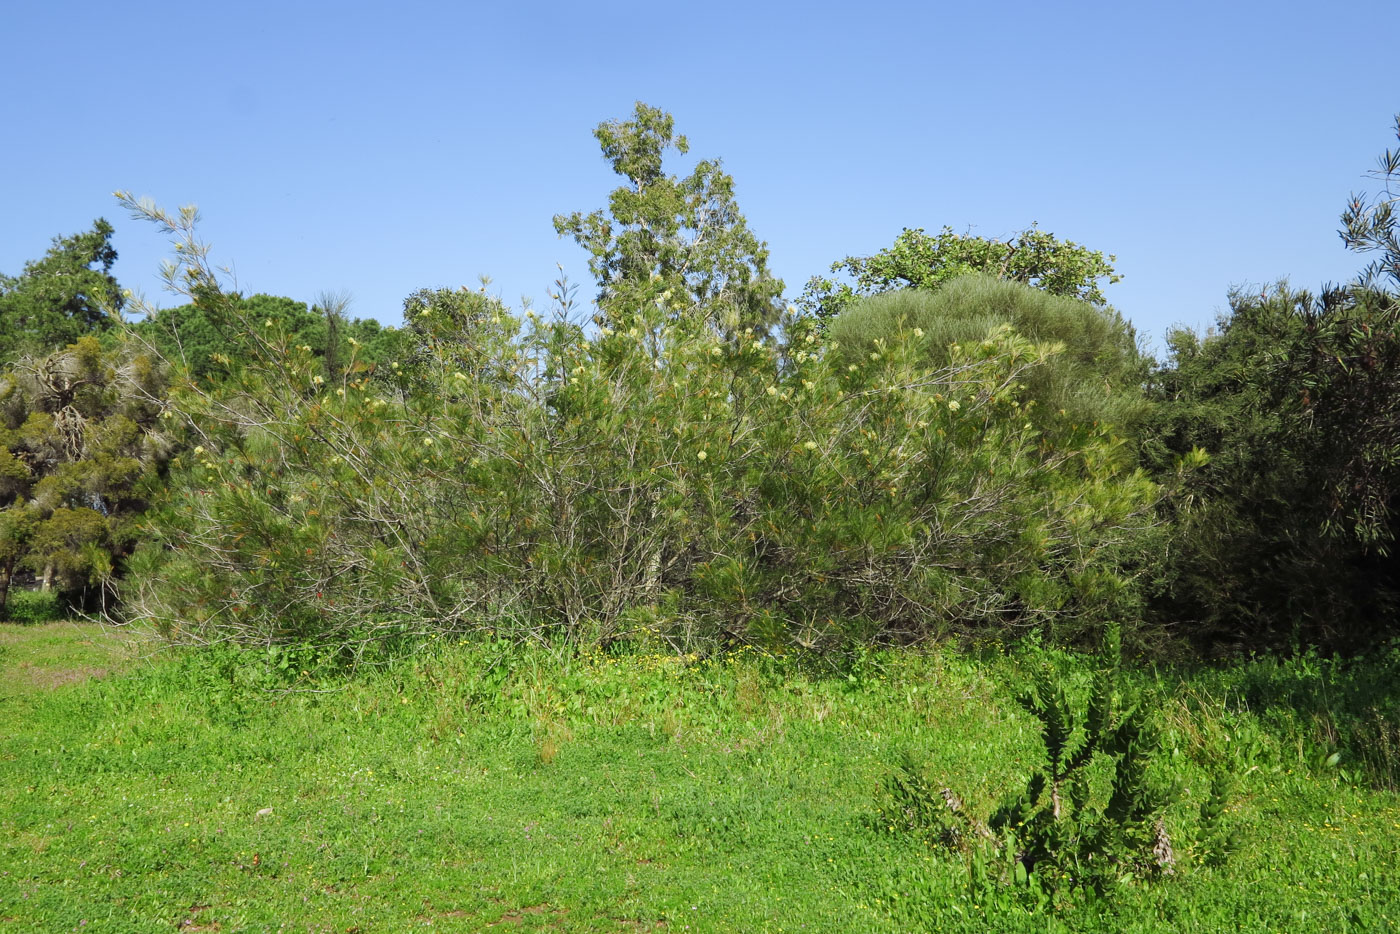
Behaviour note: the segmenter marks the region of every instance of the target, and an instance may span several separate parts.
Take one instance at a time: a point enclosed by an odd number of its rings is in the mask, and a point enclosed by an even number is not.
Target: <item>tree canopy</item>
[[[97,219],[91,230],[68,237],[56,237],[44,258],[28,262],[18,277],[0,276],[0,364],[15,360],[23,353],[45,353],[70,344],[84,335],[109,329],[115,321],[109,312],[119,312],[125,303],[123,292],[110,271],[118,256],[111,243],[113,228],[105,219]]]
[[[677,312],[698,313],[726,332],[773,325],[781,316],[783,283],[768,272],[768,247],[752,233],[734,198],[734,182],[717,160],[701,160],[684,179],[664,172],[664,157],[671,148],[683,156],[690,150],[686,137],[675,134],[672,115],[638,102],[631,120],[602,122],[594,132],[605,158],[626,182],[611,193],[607,210],[555,216],[554,225],[560,236],[570,236],[590,253],[589,268],[598,283],[598,302],[604,318],[658,299]]]

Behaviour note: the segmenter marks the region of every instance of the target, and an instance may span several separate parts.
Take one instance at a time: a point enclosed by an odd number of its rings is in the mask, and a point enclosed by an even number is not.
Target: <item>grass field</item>
[[[866,657],[832,671],[748,653],[702,662],[652,657],[582,658],[478,645],[437,647],[348,682],[301,672],[288,658],[226,652],[174,653],[70,622],[0,629],[0,930],[79,931],[1035,931],[1386,931],[1400,926],[1400,809],[1371,725],[1386,723],[1390,668],[1353,670],[1309,660],[1141,678],[1159,696],[1168,749],[1161,765],[1180,786],[1168,819],[1180,860],[1175,876],[1155,885],[1123,884],[1112,900],[1077,894],[1051,909],[995,887],[972,885],[962,860],[888,824],[884,780],[906,751],[981,811],[1021,780],[1040,749],[1036,724],[1012,699],[1025,656],[940,652]],[[1229,815],[1239,848],[1219,869],[1193,861],[1191,819],[1205,791],[1205,763],[1224,756],[1241,778]]]

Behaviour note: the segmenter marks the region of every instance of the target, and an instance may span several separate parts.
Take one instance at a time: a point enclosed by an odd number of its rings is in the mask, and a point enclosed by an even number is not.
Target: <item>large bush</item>
[[[387,379],[369,379],[355,369],[338,385],[325,381],[310,352],[287,339],[273,322],[246,322],[248,347],[233,353],[223,389],[189,385],[174,401],[202,442],[175,472],[174,491],[131,594],[134,611],[189,639],[353,644],[388,633],[493,629],[596,642],[642,638],[691,647],[739,641],[824,647],[852,639],[911,640],[953,630],[991,632],[1036,627],[1072,636],[1126,610],[1135,594],[1122,562],[1139,542],[1155,487],[1123,466],[1107,433],[1086,423],[1051,437],[1028,418],[1022,387],[1053,353],[1003,326],[933,366],[913,328],[893,335],[856,362],[798,328],[786,346],[755,330],[723,336],[706,316],[681,314],[659,281],[649,303],[609,310],[610,327],[590,333],[560,317],[516,316],[485,294],[463,290],[414,295],[407,327],[418,350]],[[184,240],[182,274],[197,302],[239,310],[219,289],[196,241]],[[167,225],[188,235],[188,223],[165,215]]]
[[[1162,553],[1154,611],[1161,623],[1178,627],[1202,641],[1235,645],[1250,650],[1271,646],[1316,645],[1346,649],[1390,636],[1400,577],[1392,552],[1397,482],[1400,353],[1397,326],[1400,308],[1390,296],[1363,289],[1335,290],[1319,298],[1282,287],[1257,294],[1236,294],[1213,334],[1176,331],[1168,338],[1172,356],[1156,376],[1157,405],[1144,448],[1145,460],[1164,470],[1182,453],[1198,446],[1210,452],[1211,463],[1189,479],[1171,517],[1172,546]]]
[[[1026,375],[1026,398],[1034,402],[1033,421],[1050,431],[1058,423],[1110,426],[1126,438],[1133,439],[1149,408],[1144,388],[1150,369],[1150,359],[1139,352],[1133,328],[1114,310],[986,274],[971,274],[954,279],[931,290],[905,289],[861,299],[829,323],[829,334],[852,357],[867,353],[875,341],[918,327],[929,364],[936,367],[947,365],[954,345],[974,343],[996,328],[1007,325],[1033,341],[1060,346],[1058,352]]]

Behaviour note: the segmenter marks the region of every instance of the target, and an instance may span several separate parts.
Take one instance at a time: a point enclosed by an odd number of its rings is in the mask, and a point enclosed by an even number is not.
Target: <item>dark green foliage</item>
[[[1197,447],[1210,453],[1210,463],[1192,475],[1170,507],[1173,542],[1160,567],[1155,611],[1164,623],[1180,624],[1200,642],[1234,644],[1249,650],[1305,644],[1350,648],[1389,636],[1400,575],[1391,552],[1397,486],[1400,477],[1400,349],[1396,302],[1387,296],[1358,290],[1333,290],[1320,298],[1281,287],[1258,295],[1235,294],[1217,332],[1204,337],[1182,330],[1169,335],[1170,359],[1155,377],[1156,406],[1143,454],[1156,471],[1171,471],[1174,460]]]
[[[673,310],[699,315],[728,333],[747,327],[766,329],[781,317],[783,283],[768,272],[768,247],[751,232],[735,201],[733,177],[723,172],[719,160],[701,160],[685,179],[665,174],[662,160],[670,148],[684,155],[690,147],[686,138],[675,134],[672,115],[638,102],[631,120],[600,123],[594,134],[611,166],[627,183],[610,193],[608,210],[555,216],[554,227],[561,236],[569,235],[590,254],[589,267],[599,285],[598,303],[605,318],[634,313],[638,305],[659,300]]]
[[[1120,281],[1111,266],[1116,257],[1101,254],[1032,227],[1006,241],[956,234],[947,226],[936,236],[931,237],[922,229],[904,229],[892,246],[870,257],[848,257],[831,265],[831,273],[844,272],[856,280],[854,285],[814,276],[805,287],[799,306],[822,322],[834,318],[862,297],[900,289],[933,290],[950,281],[975,272],[1030,285],[1048,293],[1075,298],[1098,305],[1107,303],[1098,280]]]
[[[109,329],[124,304],[124,294],[110,271],[118,256],[110,241],[114,230],[104,219],[98,219],[90,231],[55,240],[44,258],[29,262],[17,278],[0,275],[0,365],[11,363],[24,353],[41,355],[71,343],[86,335]]]
[[[25,357],[0,377],[0,614],[16,567],[27,567],[40,576],[45,591],[53,584],[70,600],[93,602],[105,597],[112,578],[139,538],[137,524],[173,444],[159,426],[165,382],[163,372],[148,358],[127,350],[105,351],[91,335],[60,351],[41,357]]]
[[[1106,425],[1132,439],[1150,409],[1143,388],[1152,361],[1137,349],[1135,331],[1115,310],[985,274],[969,274],[930,290],[903,289],[859,300],[829,324],[829,336],[840,343],[842,352],[850,358],[863,358],[878,340],[891,341],[900,333],[919,329],[931,365],[946,366],[952,344],[974,344],[1004,324],[1033,341],[1062,346],[1046,363],[1025,375],[1026,397],[1034,402],[1033,419],[1046,426],[1065,419],[1077,425]]]

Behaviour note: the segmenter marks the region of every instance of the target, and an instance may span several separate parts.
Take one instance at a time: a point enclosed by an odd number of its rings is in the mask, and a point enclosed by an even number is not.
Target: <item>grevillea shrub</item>
[[[351,647],[387,634],[487,630],[600,643],[629,638],[697,649],[734,641],[822,648],[855,640],[909,641],[951,631],[997,633],[1036,627],[1071,638],[1126,610],[1137,592],[1129,568],[1147,530],[1156,487],[1124,464],[1111,437],[1092,425],[1046,431],[1027,418],[1026,379],[1052,352],[1002,327],[931,365],[915,330],[893,334],[852,362],[797,322],[783,338],[690,315],[657,280],[654,294],[634,308],[609,308],[608,327],[579,326],[563,306],[548,318],[514,314],[485,293],[463,290],[414,294],[406,321],[415,349],[405,360],[371,371],[352,362],[343,383],[326,383],[312,356],[257,320],[244,322],[248,346],[230,354],[218,391],[188,384],[172,403],[202,443],[182,460],[129,598],[134,611],[193,641],[308,642]],[[136,205],[182,237],[173,278],[200,301],[237,313],[191,234],[193,219]]]

